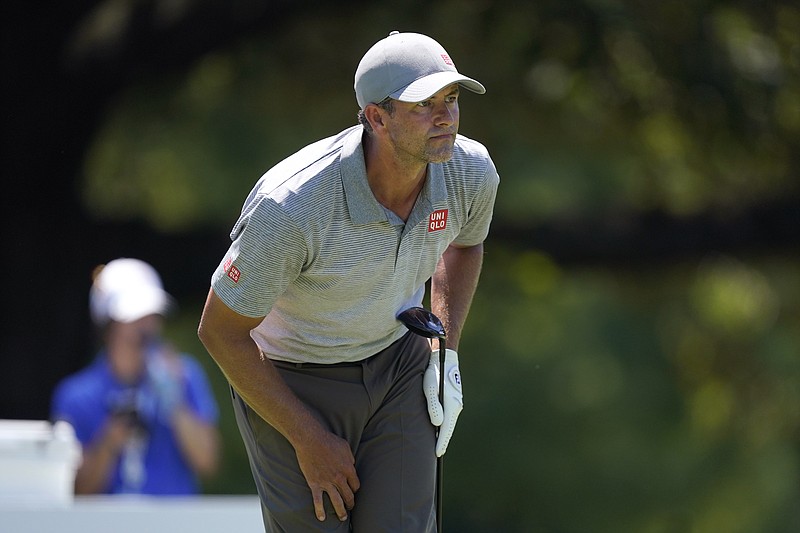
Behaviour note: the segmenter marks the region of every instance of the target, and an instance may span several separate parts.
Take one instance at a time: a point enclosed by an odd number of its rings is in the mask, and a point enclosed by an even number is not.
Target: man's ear
[[[378,131],[384,127],[384,115],[385,111],[375,104],[368,104],[364,110],[364,116],[369,122],[372,127],[373,131]]]

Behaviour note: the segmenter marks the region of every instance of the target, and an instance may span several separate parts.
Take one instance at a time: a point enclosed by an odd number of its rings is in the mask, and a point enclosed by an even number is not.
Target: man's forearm
[[[283,435],[296,447],[297,441],[302,441],[307,430],[319,429],[319,425],[306,407],[288,387],[269,359],[263,356],[255,343],[249,336],[249,331],[237,336],[229,334],[231,330],[222,326],[212,328],[201,329],[201,339],[210,354],[234,389],[258,415]]]
[[[202,342],[236,391],[259,416],[284,436],[295,449],[299,467],[311,490],[316,516],[321,520],[325,519],[323,493],[327,493],[340,519],[345,520],[348,509],[354,506],[354,493],[359,487],[353,454],[348,442],[328,431],[289,387],[271,361],[263,355],[248,333],[260,322],[234,313],[211,290],[203,315],[198,333]]]
[[[466,320],[479,279],[483,258],[483,244],[471,247],[456,247],[451,245],[444,253],[437,266],[431,285],[431,309],[442,321],[447,333],[447,346],[457,351],[462,329]]]

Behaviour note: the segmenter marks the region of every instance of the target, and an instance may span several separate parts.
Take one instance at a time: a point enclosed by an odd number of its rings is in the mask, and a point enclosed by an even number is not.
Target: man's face
[[[426,100],[414,103],[394,101],[394,114],[387,119],[387,128],[397,156],[400,160],[409,160],[426,163],[440,163],[448,161],[452,156],[455,139],[459,124],[459,109],[458,104],[459,88],[458,84],[453,84],[442,89]]]
[[[145,356],[148,345],[160,334],[161,324],[161,317],[157,315],[151,315],[130,323],[112,322],[108,325],[106,342],[108,351],[108,355],[112,370],[120,381],[129,383],[137,381],[144,371],[145,363]]]

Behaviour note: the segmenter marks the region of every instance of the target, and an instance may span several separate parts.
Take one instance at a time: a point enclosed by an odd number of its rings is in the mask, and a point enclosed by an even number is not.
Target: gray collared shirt
[[[431,277],[441,255],[451,242],[465,247],[481,243],[488,234],[499,177],[486,149],[479,143],[458,135],[452,159],[444,164],[429,164],[427,180],[406,223],[377,202],[368,184],[362,145],[362,126],[351,127],[337,135],[311,144],[278,164],[261,177],[246,200],[241,215],[231,233],[232,245],[211,278],[214,292],[233,310],[248,317],[266,317],[251,334],[263,352],[270,358],[293,362],[333,363],[362,360],[384,349],[407,331],[395,318],[401,310],[422,303],[426,281]]]

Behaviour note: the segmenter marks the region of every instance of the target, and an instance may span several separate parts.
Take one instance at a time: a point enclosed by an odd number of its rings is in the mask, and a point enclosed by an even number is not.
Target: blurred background
[[[143,258],[158,269],[181,308],[168,322],[168,336],[206,365],[222,408],[223,472],[204,486],[207,494],[253,494],[255,490],[222,377],[195,336],[211,273],[228,247],[228,234],[246,195],[261,173],[302,146],[356,123],[353,71],[366,49],[393,29],[427,33],[442,43],[462,71],[487,85],[486,96],[462,95],[462,133],[487,145],[500,171],[501,185],[481,282],[461,346],[467,405],[447,455],[444,493],[447,530],[466,532],[780,533],[800,530],[800,9],[796,2],[677,0],[424,1],[79,0],[67,2],[4,2],[2,21],[3,316],[0,339],[0,419],[47,419],[54,384],[95,356],[87,305],[93,267],[120,256]]]

